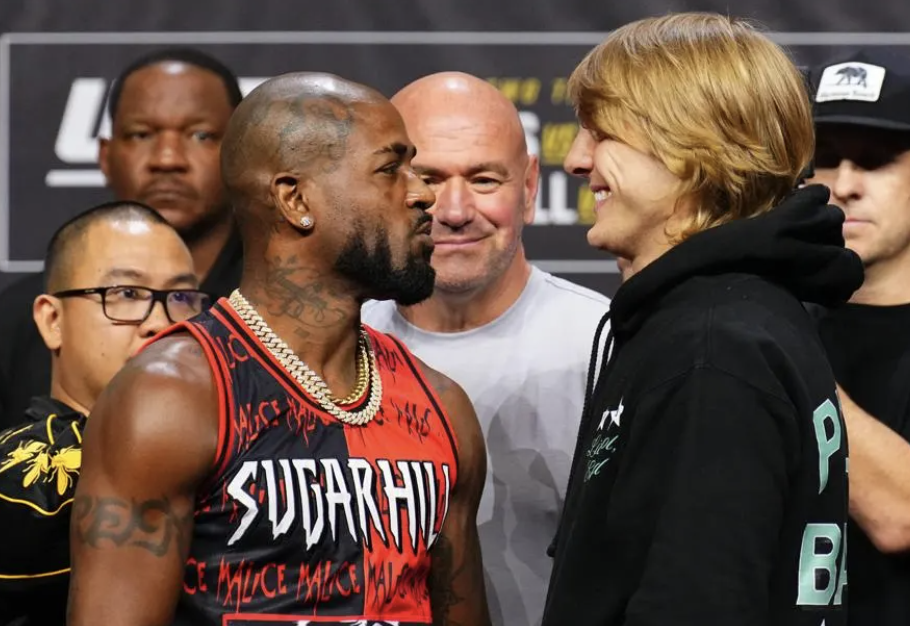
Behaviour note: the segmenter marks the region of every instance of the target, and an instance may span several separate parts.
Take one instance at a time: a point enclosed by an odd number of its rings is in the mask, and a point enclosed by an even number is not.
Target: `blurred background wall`
[[[0,13],[0,289],[23,272],[41,271],[44,247],[55,227],[74,213],[110,198],[96,165],[97,137],[109,127],[104,105],[112,78],[134,57],[158,46],[190,45],[217,56],[235,70],[247,91],[269,76],[293,70],[324,70],[369,84],[389,95],[418,76],[440,70],[463,70],[491,80],[515,102],[521,112],[531,149],[540,155],[543,172],[537,223],[525,232],[530,259],[549,270],[612,295],[618,283],[614,261],[588,248],[583,234],[592,217],[590,193],[561,170],[561,162],[576,131],[572,113],[565,101],[565,79],[574,66],[610,29],[637,18],[677,10],[712,10],[753,18],[767,27],[778,42],[787,46],[800,64],[818,62],[846,47],[862,45],[910,46],[910,0],[767,0],[705,1],[643,0],[612,2],[605,0],[253,0],[1,0]]]

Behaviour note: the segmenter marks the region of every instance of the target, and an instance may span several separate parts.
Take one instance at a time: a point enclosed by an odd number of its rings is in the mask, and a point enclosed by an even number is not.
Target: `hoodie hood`
[[[844,247],[843,229],[844,213],[839,208],[827,204],[830,194],[829,188],[819,185],[810,185],[794,192],[775,208],[756,217],[738,220],[700,232],[674,247],[627,281],[618,289],[611,304],[611,327],[618,335],[633,332],[647,317],[654,303],[675,286],[692,277],[734,273],[757,275],[786,289],[802,302],[830,306],[846,302],[862,284],[864,277],[863,265],[858,255]]]

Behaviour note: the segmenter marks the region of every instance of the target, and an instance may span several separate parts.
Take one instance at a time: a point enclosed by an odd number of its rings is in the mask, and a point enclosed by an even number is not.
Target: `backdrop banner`
[[[147,51],[168,46],[192,46],[218,57],[240,76],[245,93],[270,76],[290,71],[309,70],[331,72],[373,86],[389,96],[416,77],[442,70],[461,70],[487,79],[514,101],[520,112],[530,150],[540,156],[542,175],[535,224],[526,230],[525,240],[529,258],[544,269],[612,294],[618,283],[615,260],[587,245],[584,232],[593,219],[593,198],[583,183],[562,171],[562,162],[578,127],[566,98],[566,77],[587,51],[603,39],[605,32],[559,31],[510,31],[450,31],[444,20],[422,30],[351,30],[342,23],[334,30],[269,31],[244,29],[262,27],[245,19],[241,11],[222,11],[220,7],[238,3],[207,0],[213,13],[205,31],[191,32],[179,23],[179,12],[156,20],[163,28],[138,32],[136,22],[123,12],[120,30],[93,32],[91,11],[68,17],[74,22],[65,29],[56,15],[53,29],[42,30],[42,17],[25,13],[3,23],[16,25],[17,30],[0,36],[0,287],[17,274],[41,270],[45,245],[56,227],[70,216],[110,197],[96,163],[99,136],[110,132],[105,103],[113,79],[124,65]],[[775,30],[771,36],[790,49],[800,64],[815,63],[856,45],[910,46],[910,33],[842,33]],[[910,25],[910,3],[903,4],[904,24]],[[539,1],[533,4],[555,4],[556,0]]]

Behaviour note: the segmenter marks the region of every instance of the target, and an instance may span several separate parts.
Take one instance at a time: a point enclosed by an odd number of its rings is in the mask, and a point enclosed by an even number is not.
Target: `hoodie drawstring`
[[[579,427],[566,490],[566,498],[554,538],[547,550],[547,555],[554,557],[563,523],[563,516],[577,468],[581,461],[582,452],[581,447],[584,436],[587,431],[592,418],[591,414],[594,391],[598,388],[605,379],[610,360],[613,356],[614,338],[612,325],[607,334],[603,355],[600,357],[600,341],[604,328],[611,318],[609,310],[601,319],[597,327],[593,342],[587,375],[585,395]],[[595,380],[595,373],[599,360],[600,370]]]

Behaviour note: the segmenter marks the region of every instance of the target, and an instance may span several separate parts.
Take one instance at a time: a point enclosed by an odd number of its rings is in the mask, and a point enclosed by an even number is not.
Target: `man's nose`
[[[154,142],[151,159],[149,161],[149,167],[156,170],[178,171],[187,169],[189,164],[186,155],[183,137],[178,132],[168,131],[162,131],[154,138]]]
[[[588,130],[580,127],[564,160],[564,170],[568,173],[572,175],[584,178],[588,178],[593,168],[593,155],[596,142],[594,138]]]
[[[436,196],[433,191],[420,176],[411,170],[408,174],[408,189],[407,202],[409,207],[413,208],[417,208],[423,211],[428,211],[437,200]]]
[[[139,329],[140,335],[144,338],[151,338],[170,326],[172,323],[168,317],[164,302],[159,301],[154,302],[151,310],[148,316],[140,325]]]
[[[473,196],[467,182],[461,177],[449,177],[438,191],[436,203],[433,208],[433,215],[439,222],[453,228],[458,228],[468,223],[472,220],[474,212]]]

